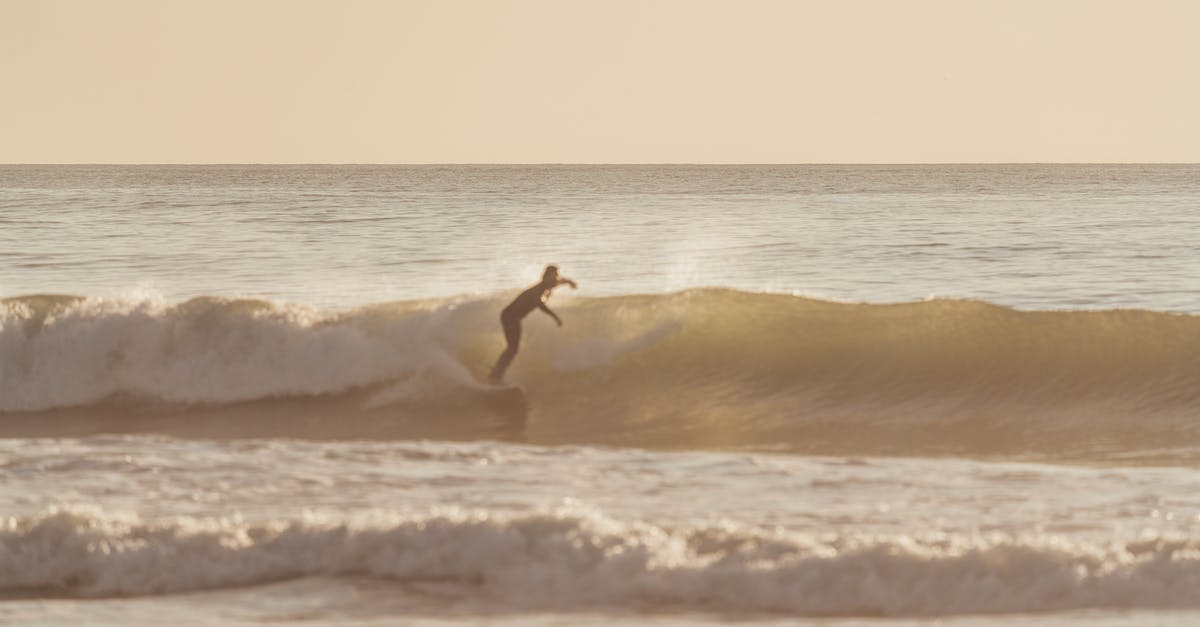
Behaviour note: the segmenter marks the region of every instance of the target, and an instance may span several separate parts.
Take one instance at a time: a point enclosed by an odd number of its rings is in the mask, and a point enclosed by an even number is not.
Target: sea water
[[[675,624],[808,621],[834,625],[1194,624],[1200,616],[1200,268],[1200,166],[0,166],[0,598],[0,620],[16,624],[309,623]],[[478,382],[503,347],[498,311],[550,262],[580,283],[578,292],[561,286],[549,301],[566,325],[532,314],[509,380],[524,389],[525,402],[496,396]]]

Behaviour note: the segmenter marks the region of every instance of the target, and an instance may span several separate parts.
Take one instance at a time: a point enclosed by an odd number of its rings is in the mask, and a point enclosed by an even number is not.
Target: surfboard
[[[524,392],[520,387],[502,384],[498,385],[490,384],[480,390],[485,405],[493,412],[508,422],[524,424],[528,417],[530,407],[528,400]]]
[[[490,385],[480,391],[486,398],[490,399],[494,402],[515,405],[519,404],[523,406],[528,404],[528,400],[522,388],[514,385]]]

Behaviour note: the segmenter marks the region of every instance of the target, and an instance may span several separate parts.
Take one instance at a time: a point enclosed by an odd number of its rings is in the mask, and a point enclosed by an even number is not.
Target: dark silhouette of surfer
[[[489,383],[500,384],[508,368],[518,351],[521,335],[521,320],[535,309],[540,309],[553,318],[561,328],[562,320],[545,304],[552,290],[559,285],[568,284],[573,289],[577,289],[577,285],[573,280],[559,276],[558,266],[550,265],[545,269],[541,282],[525,290],[519,295],[501,312],[500,319],[507,345],[488,377]]]

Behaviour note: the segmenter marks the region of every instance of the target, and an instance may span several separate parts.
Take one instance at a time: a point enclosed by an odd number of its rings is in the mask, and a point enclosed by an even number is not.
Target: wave
[[[898,616],[1026,612],[1106,607],[1163,609],[1200,607],[1200,544],[1189,538],[1141,537],[1137,539],[1073,540],[1050,536],[966,535],[888,536],[823,533],[819,535],[736,526],[666,526],[638,520],[624,521],[586,510],[562,509],[520,514],[454,510],[411,514],[376,512],[348,518],[346,514],[249,522],[228,519],[187,517],[153,520],[91,508],[53,510],[0,523],[0,595],[97,597],[147,595],[246,586],[314,576],[365,576],[410,583],[428,581],[460,585],[463,594],[502,606],[527,608],[636,607],[714,611],[779,612],[806,615],[871,615]]]
[[[516,424],[515,436],[540,444],[599,443],[656,447],[765,447],[834,453],[997,453],[1052,457],[1128,457],[1163,450],[1200,449],[1200,316],[1139,310],[1077,311],[1022,311],[983,302],[943,299],[897,304],[854,304],[722,289],[700,289],[670,294],[555,300],[566,325],[560,330],[537,312],[525,321],[526,336],[509,378],[522,387],[529,405],[509,406],[478,382],[503,347],[496,314],[505,302],[499,297],[384,303],[341,312],[290,304],[206,297],[180,303],[38,295],[0,300],[0,436],[156,429],[207,436],[286,435],[301,437],[496,437],[496,424]]]

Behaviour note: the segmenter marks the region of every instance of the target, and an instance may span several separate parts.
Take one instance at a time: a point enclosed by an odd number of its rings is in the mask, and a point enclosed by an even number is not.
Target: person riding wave
[[[507,345],[488,377],[489,382],[496,384],[501,383],[507,370],[518,350],[522,331],[521,322],[523,318],[535,309],[540,309],[554,319],[560,328],[563,324],[562,320],[546,305],[546,301],[555,287],[564,284],[570,285],[571,289],[577,289],[577,285],[573,280],[560,276],[558,266],[550,265],[545,268],[541,282],[525,290],[501,311],[500,319]]]

